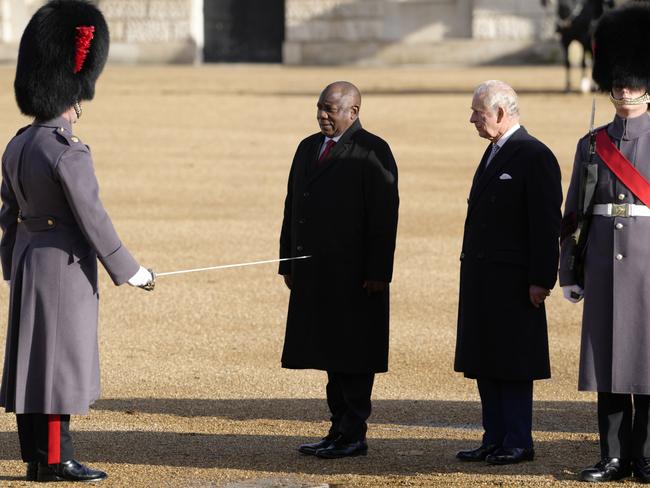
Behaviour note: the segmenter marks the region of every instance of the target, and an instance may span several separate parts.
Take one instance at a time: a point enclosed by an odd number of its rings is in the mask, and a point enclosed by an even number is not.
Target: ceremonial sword
[[[153,277],[152,281],[139,287],[149,291],[153,291],[155,287],[156,278],[163,276],[167,276],[212,270],[224,269],[231,268],[248,266],[271,263],[275,263],[287,261],[306,259],[312,257],[309,255],[302,256],[259,261],[233,264],[206,267],[166,272],[157,273],[150,269],[149,270]]]

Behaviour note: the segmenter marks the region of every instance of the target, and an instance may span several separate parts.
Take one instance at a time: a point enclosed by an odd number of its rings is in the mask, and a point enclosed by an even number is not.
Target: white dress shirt
[[[325,138],[320,148],[319,153],[319,159],[326,147],[328,142],[333,139],[334,143],[338,142],[342,135],[340,135],[332,138],[326,137]]]
[[[491,152],[486,162],[485,167],[487,168],[493,158],[508,140],[516,130],[517,130],[521,127],[519,123],[517,123],[514,125],[499,138],[497,142],[492,144]]]

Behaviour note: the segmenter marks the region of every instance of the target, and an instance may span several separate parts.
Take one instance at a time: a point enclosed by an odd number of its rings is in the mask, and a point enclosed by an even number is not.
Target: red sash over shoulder
[[[601,129],[596,136],[596,151],[600,157],[607,166],[626,187],[640,200],[647,206],[650,207],[650,183],[645,178],[620,151],[612,141],[608,135],[605,129]]]

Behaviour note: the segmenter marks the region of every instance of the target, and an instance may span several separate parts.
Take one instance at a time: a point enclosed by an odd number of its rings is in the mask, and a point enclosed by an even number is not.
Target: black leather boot
[[[26,465],[26,480],[29,481],[36,481],[37,479],[38,467],[38,462],[28,462]]]
[[[581,481],[594,482],[605,482],[619,480],[631,475],[630,463],[617,458],[604,458],[593,467],[585,469],[581,472],[580,477]]]
[[[298,451],[304,454],[311,455],[315,455],[317,450],[329,447],[335,440],[329,437],[325,437],[320,441],[315,443],[311,443],[303,444],[298,447]]]
[[[37,482],[61,481],[82,482],[93,482],[103,480],[107,478],[107,474],[101,471],[92,469],[74,460],[70,460],[57,464],[50,465],[46,464],[38,464]]]
[[[650,483],[650,458],[645,457],[641,458],[633,460],[633,472],[638,482],[643,483]]]
[[[475,462],[484,461],[486,457],[496,451],[500,447],[495,444],[490,444],[488,445],[482,445],[476,449],[466,450],[462,450],[456,453],[456,458],[462,461]]]

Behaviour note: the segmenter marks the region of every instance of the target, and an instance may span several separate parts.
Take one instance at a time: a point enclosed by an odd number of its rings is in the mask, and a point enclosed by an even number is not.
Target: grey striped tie
[[[485,165],[485,168],[487,168],[491,161],[495,156],[500,148],[500,146],[498,144],[494,143],[492,145],[492,149],[490,155],[489,155]]]

